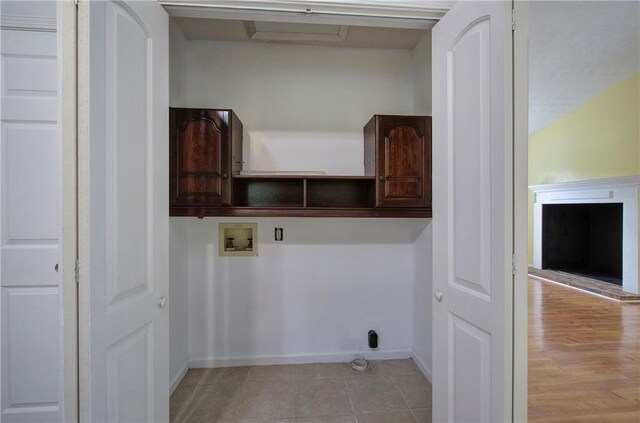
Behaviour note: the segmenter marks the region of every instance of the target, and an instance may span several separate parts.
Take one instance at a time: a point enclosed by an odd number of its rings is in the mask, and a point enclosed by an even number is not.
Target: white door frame
[[[78,383],[80,388],[78,394],[78,421],[91,422],[91,372],[90,349],[91,344],[90,275],[91,270],[89,266],[90,250],[90,132],[89,122],[90,110],[89,88],[90,84],[89,63],[89,6],[83,2],[78,2],[76,30],[77,34],[77,42],[76,46],[77,56],[77,170],[78,252],[79,263],[85,264],[79,273],[78,282]]]
[[[57,16],[59,91],[59,115],[62,152],[61,158],[62,163],[62,274],[63,344],[63,419],[67,422],[78,421],[78,316],[78,289],[75,265],[78,253],[77,198],[77,87],[76,38],[77,34],[76,21],[76,8],[73,0],[58,1]]]
[[[528,104],[527,100],[528,96],[527,83],[528,4],[523,2],[510,1],[503,5],[514,10],[513,26],[508,53],[510,57],[505,77],[514,79],[503,81],[511,86],[504,101],[513,108],[513,115],[509,113],[504,127],[509,129],[512,149],[509,153],[510,167],[503,169],[507,173],[511,173],[513,185],[507,198],[512,207],[507,221],[502,222],[507,230],[509,246],[505,254],[513,254],[514,271],[512,276],[504,275],[505,293],[504,303],[505,343],[502,347],[509,360],[509,367],[504,369],[506,373],[504,383],[512,385],[504,387],[508,390],[508,414],[503,418],[515,421],[526,421],[527,407],[527,300],[526,251],[527,235],[526,231],[527,211],[527,168],[528,130],[527,126]]]
[[[513,218],[513,237],[515,273],[513,280],[513,337],[513,422],[527,422],[528,329],[528,293],[527,264],[528,234],[528,55],[529,33],[529,3],[525,1],[513,1],[513,9],[515,13],[515,30],[513,34],[514,52],[513,56],[514,70],[513,93],[514,97],[513,173],[513,199],[514,203]]]

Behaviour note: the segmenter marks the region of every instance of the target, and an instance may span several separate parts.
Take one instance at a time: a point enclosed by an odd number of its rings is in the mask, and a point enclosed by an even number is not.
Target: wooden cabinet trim
[[[431,203],[431,118],[426,116],[375,115],[364,128],[365,148],[365,155],[366,173],[375,175],[378,181],[376,188],[376,207],[414,207],[419,208],[430,207]],[[390,158],[393,153],[391,144],[392,140],[396,135],[402,138],[410,137],[419,140],[418,151],[411,151],[408,146],[396,153],[404,157],[394,157],[395,161]],[[402,169],[411,163],[406,159],[410,155],[417,158],[418,162],[412,165],[417,171],[408,173],[398,172],[393,169]],[[409,133],[392,134],[399,128],[404,128]],[[374,153],[375,157],[370,156]]]
[[[208,109],[170,108],[170,216],[247,216],[352,217],[431,217],[431,118],[422,116],[403,116],[375,115],[364,128],[364,176],[308,175],[242,175],[242,123],[231,109]],[[217,152],[218,165],[215,172],[205,168],[183,169],[180,160],[183,156],[184,143],[179,140],[180,132],[184,132],[190,123],[198,120],[207,122],[220,137]],[[412,146],[400,146],[398,152],[393,152],[395,136],[401,141],[408,138],[420,140],[418,151],[412,151]],[[195,194],[181,195],[180,185],[190,178],[195,178],[192,186]],[[218,178],[219,188],[217,192],[212,181],[207,182],[206,178]],[[411,165],[416,171],[403,172],[403,165]],[[420,163],[411,163],[417,154]],[[398,134],[392,133],[399,128],[406,128]],[[395,161],[388,158],[390,154],[396,154]]]
[[[234,127],[232,126],[235,120],[239,121],[232,110],[221,109],[170,108],[170,206],[198,205],[207,206],[232,205],[231,188],[231,175],[233,171],[231,160],[233,144],[239,142],[233,139]],[[191,134],[190,144],[185,147],[188,128],[195,123],[205,125],[207,129],[199,128],[192,129],[197,134]],[[183,149],[188,148],[194,148],[195,144],[199,147],[199,151],[190,152],[191,156]],[[215,133],[214,138],[195,140],[195,137],[208,137]],[[193,168],[185,165],[185,160],[192,161]],[[210,140],[215,142],[213,146],[205,144]],[[239,143],[241,149],[241,139]]]

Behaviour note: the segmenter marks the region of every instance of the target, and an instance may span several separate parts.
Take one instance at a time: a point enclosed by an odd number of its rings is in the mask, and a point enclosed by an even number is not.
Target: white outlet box
[[[257,223],[219,223],[219,256],[258,256],[258,242]]]

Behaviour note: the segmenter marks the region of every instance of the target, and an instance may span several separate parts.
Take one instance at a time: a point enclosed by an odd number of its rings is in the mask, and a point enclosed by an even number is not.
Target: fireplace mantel
[[[534,258],[533,267],[540,269],[542,265],[542,205],[547,204],[623,203],[623,290],[632,293],[640,293],[639,279],[640,271],[639,257],[640,249],[640,238],[639,234],[640,224],[639,206],[638,201],[640,194],[640,175],[624,177],[579,181],[530,186],[529,188],[534,194],[533,227],[533,240]]]

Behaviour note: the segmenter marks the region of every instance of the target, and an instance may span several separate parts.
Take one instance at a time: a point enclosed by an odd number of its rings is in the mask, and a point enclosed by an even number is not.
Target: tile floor
[[[369,371],[361,372],[354,371],[348,363],[325,363],[204,369],[191,369],[171,397],[171,422],[239,422],[286,423],[431,423],[431,385],[411,359],[377,361],[371,362]]]

